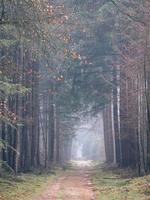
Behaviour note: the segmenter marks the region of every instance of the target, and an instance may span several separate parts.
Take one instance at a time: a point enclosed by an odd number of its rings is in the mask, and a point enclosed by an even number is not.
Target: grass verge
[[[46,187],[47,183],[48,183],[55,180],[58,176],[60,172],[58,172],[57,175],[49,173],[39,174],[24,174],[20,177],[17,177],[7,176],[4,178],[0,177],[0,200],[29,200],[33,199]]]
[[[129,175],[127,179],[127,171],[119,170],[111,170],[109,169],[105,170],[101,169],[97,169],[93,171],[92,181],[95,186],[96,190],[96,192],[97,200],[145,200],[150,200],[150,176],[146,176],[137,178],[130,178],[130,176]]]

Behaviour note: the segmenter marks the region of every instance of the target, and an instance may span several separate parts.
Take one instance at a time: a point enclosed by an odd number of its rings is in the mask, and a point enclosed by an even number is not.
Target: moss
[[[0,200],[29,200],[33,198],[34,196],[38,195],[43,188],[44,187],[46,186],[47,182],[53,181],[56,176],[52,175],[43,174],[41,175],[28,174],[24,175],[19,178],[10,177],[4,178],[0,178]]]
[[[104,171],[99,169],[93,173],[92,180],[96,188],[97,200],[144,200],[149,200],[150,198],[150,176],[148,176],[137,178],[123,178],[123,172],[121,173],[114,173],[114,171],[108,170]]]

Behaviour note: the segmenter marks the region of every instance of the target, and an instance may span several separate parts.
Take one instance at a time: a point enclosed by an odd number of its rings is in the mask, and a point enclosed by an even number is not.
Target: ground
[[[32,174],[24,175],[22,179],[15,180],[4,179],[0,178],[0,200],[136,200],[150,200],[150,176],[140,177],[138,178],[132,177],[132,171],[130,174],[128,170],[122,170],[110,168],[101,165],[93,166],[89,160],[89,162],[81,161],[73,162],[73,167],[61,170],[57,170],[56,173],[52,173],[38,174],[34,175]]]
[[[79,168],[80,169],[76,169],[65,172],[65,175],[64,175],[60,177],[51,185],[51,182],[47,187],[47,189],[35,200],[95,200],[94,194],[91,181],[90,182],[90,177],[88,176],[88,172],[84,167],[83,169]]]
[[[150,175],[145,176],[141,177],[136,177],[136,173],[134,170],[134,172],[130,169],[120,169],[113,167],[104,166],[100,166],[100,168],[95,168],[97,169],[92,170],[91,175],[92,182],[95,186],[96,200],[150,200]]]
[[[54,175],[50,175],[46,173],[44,174],[23,174],[20,176],[15,177],[11,175],[6,174],[6,176],[4,177],[0,177],[0,200],[32,200],[34,196],[35,195],[40,194],[44,189],[48,183],[54,181],[55,177]]]

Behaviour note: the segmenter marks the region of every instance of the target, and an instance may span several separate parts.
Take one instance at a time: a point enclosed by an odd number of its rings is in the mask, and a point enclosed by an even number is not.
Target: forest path
[[[95,200],[93,188],[92,184],[90,180],[90,162],[80,161],[76,162],[75,163],[75,168],[74,166],[73,170],[68,170],[61,176],[52,184],[50,183],[45,190],[36,200]]]

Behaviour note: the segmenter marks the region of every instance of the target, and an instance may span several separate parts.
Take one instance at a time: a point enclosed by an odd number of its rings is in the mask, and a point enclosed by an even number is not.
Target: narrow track
[[[59,177],[53,184],[50,183],[45,190],[36,200],[95,200],[93,189],[93,187],[90,180],[89,173],[88,169],[83,166],[87,163],[80,162],[78,167],[77,164],[75,168],[75,169],[68,172],[69,171],[64,172],[63,176]]]

